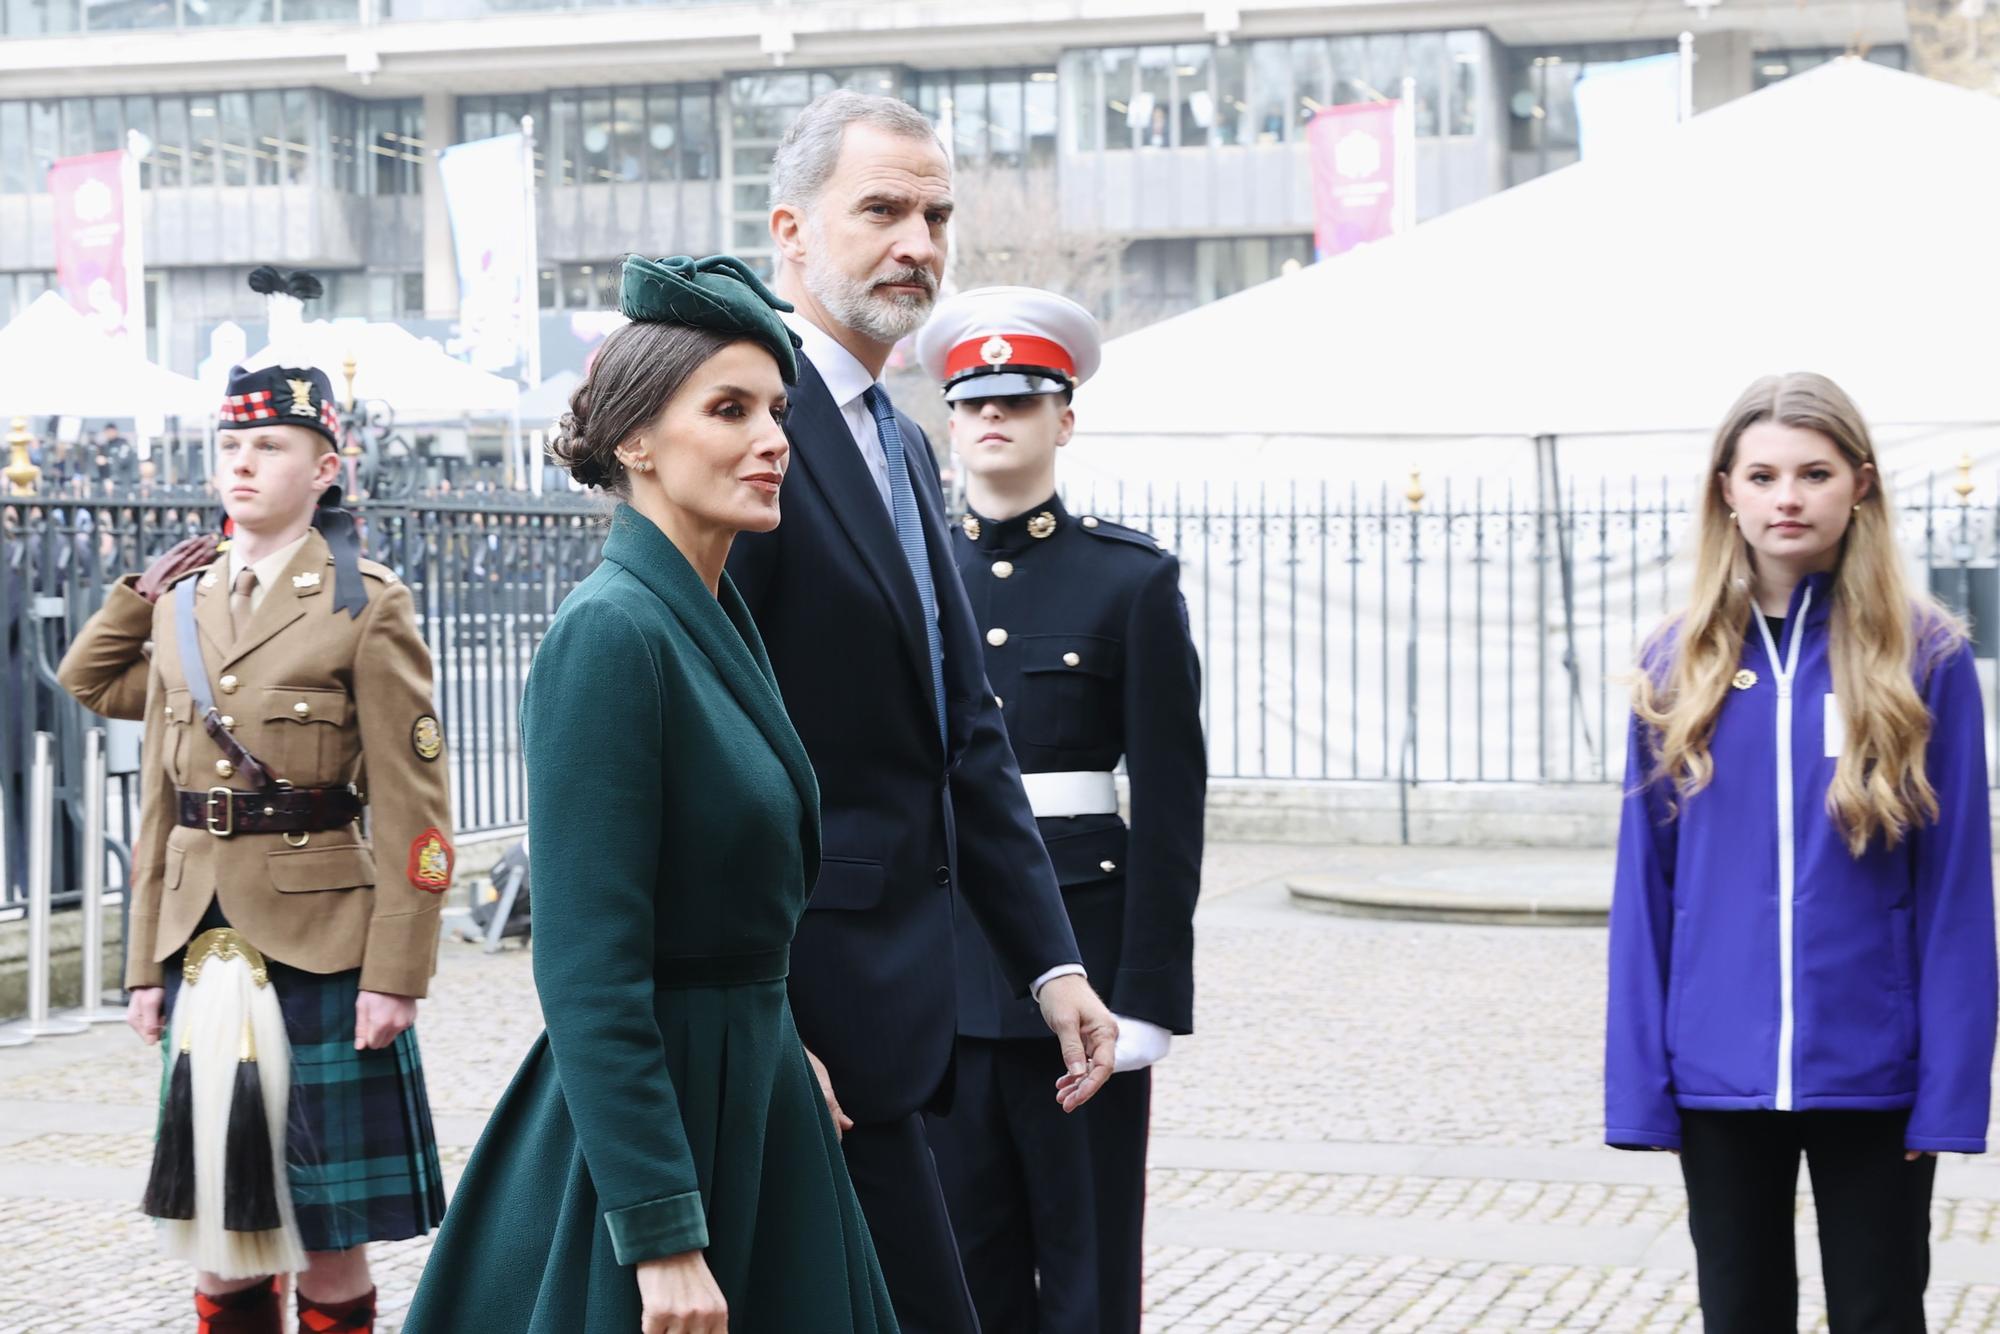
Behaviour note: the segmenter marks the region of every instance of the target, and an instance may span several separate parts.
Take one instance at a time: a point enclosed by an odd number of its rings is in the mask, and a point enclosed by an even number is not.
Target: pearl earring
[[[1738,520],[1738,513],[1732,509],[1729,513],[1729,520],[1733,523]]]

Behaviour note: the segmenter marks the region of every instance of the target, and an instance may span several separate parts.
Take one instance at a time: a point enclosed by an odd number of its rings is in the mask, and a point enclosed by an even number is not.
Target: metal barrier
[[[358,503],[367,554],[396,570],[412,595],[420,630],[433,653],[438,709],[447,740],[455,820],[465,834],[504,829],[526,823],[526,789],[515,718],[528,663],[563,596],[595,566],[604,531],[602,503],[576,495],[536,497],[504,492],[455,492],[402,503]],[[70,638],[101,605],[109,585],[189,534],[216,529],[220,512],[205,492],[156,490],[146,497],[0,497],[0,810],[7,833],[0,862],[0,911],[21,912],[27,901],[27,784],[34,733],[51,733],[56,757],[51,861],[56,907],[76,906],[86,878],[86,735],[105,726],[111,752],[130,753],[138,724],[97,720],[60,689],[53,672]],[[137,821],[136,765],[127,759],[106,800],[106,842],[119,867],[127,866]]]
[[[1539,503],[1507,489],[1422,484],[1415,476],[1404,494],[1315,485],[1175,490],[1127,487],[1071,492],[1065,505],[1147,531],[1178,555],[1192,633],[1203,665],[1203,716],[1213,777],[1299,781],[1609,783],[1623,778],[1629,677],[1642,641],[1685,597],[1686,562],[1679,558],[1691,522],[1684,479],[1636,478],[1568,489]],[[1915,588],[1928,589],[1970,620],[1985,690],[1990,757],[2000,763],[2000,727],[1992,665],[2000,632],[2000,506],[1970,503],[1976,488],[1964,463],[1957,473],[1900,481],[1899,528]]]
[[[1538,497],[1445,484],[1371,495],[1323,485],[1174,492],[1136,488],[1070,493],[1068,507],[1147,530],[1178,554],[1192,632],[1203,663],[1203,712],[1213,776],[1318,781],[1606,783],[1623,774],[1626,677],[1641,639],[1681,598],[1678,551],[1690,520],[1679,482],[1637,478]],[[604,506],[585,497],[484,492],[359,504],[368,552],[402,575],[434,657],[438,708],[450,750],[455,820],[466,833],[512,828],[526,822],[526,788],[515,717],[530,660],[563,597],[598,561]],[[54,903],[64,907],[78,898],[77,826],[84,822],[83,737],[94,721],[55,685],[52,668],[69,636],[100,603],[106,584],[188,533],[213,524],[213,502],[200,495],[155,495],[139,500],[5,498],[0,504],[0,762],[7,866],[0,909],[27,901],[22,855],[28,739],[41,730],[56,736]],[[2000,723],[1991,668],[2000,624],[2000,552],[1994,503],[1972,504],[1969,467],[1913,487],[1904,478],[1900,528],[1918,580],[1971,617],[1995,736],[1988,752],[2000,760]],[[129,776],[114,783],[107,845],[123,863],[133,826],[137,787]]]
[[[50,945],[52,896],[50,832],[53,822],[55,776],[52,737],[44,731],[35,735],[30,795],[28,936],[27,961],[27,1015],[11,1032],[14,1037],[31,1039],[43,1037],[73,1035],[86,1031],[87,1024],[51,1015],[50,976]]]

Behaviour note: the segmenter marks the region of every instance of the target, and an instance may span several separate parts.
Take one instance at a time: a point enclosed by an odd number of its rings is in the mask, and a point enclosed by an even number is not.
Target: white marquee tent
[[[337,397],[347,394],[342,363],[351,357],[357,366],[353,389],[357,398],[383,400],[391,406],[399,423],[455,422],[470,417],[512,416],[521,391],[514,381],[476,369],[450,356],[434,342],[419,338],[394,323],[318,320],[296,325],[244,361],[252,369],[272,365],[314,365],[330,376]]]
[[[1945,532],[1992,509],[2000,437],[2000,100],[1859,61],[1838,61],[1703,114],[1623,156],[1587,161],[1428,222],[1414,230],[1115,340],[1077,402],[1079,435],[1059,456],[1068,501],[1142,524],[1174,546],[1204,667],[1205,715],[1213,771],[1251,776],[1381,776],[1613,778],[1622,771],[1624,688],[1633,645],[1675,598],[1666,562],[1684,528],[1671,511],[1699,480],[1714,427],[1750,380],[1774,370],[1819,369],[1845,385],[1871,422],[1902,500],[1921,499],[1933,474]],[[1587,519],[1565,528],[1536,517],[1536,496],[1558,494],[1585,507]],[[1950,469],[1963,451],[1975,458],[1975,508],[1954,510]],[[1425,518],[1411,518],[1402,492],[1421,467]]]
[[[1078,398],[1079,437],[1064,454],[1067,484],[1397,479],[1418,463],[1432,476],[1533,476],[1533,436],[1561,437],[1566,467],[1621,477],[1642,467],[1699,469],[1704,440],[1743,385],[1768,370],[1815,368],[1843,383],[1887,441],[2000,422],[2000,246],[2000,100],[1858,60],[1840,60],[1700,115],[1633,153],[1565,168],[1377,243],[1110,342],[1102,371]]]
[[[195,381],[148,362],[138,351],[110,339],[94,328],[56,292],[44,292],[0,332],[0,414],[148,419],[172,415],[198,419],[213,411],[214,399]]]

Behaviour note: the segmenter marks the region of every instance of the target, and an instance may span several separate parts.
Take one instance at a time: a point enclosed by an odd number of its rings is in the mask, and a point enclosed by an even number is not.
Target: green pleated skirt
[[[828,1113],[794,1026],[783,981],[663,991],[656,993],[656,1010],[682,1122],[695,1164],[710,1238],[704,1257],[729,1305],[730,1334],[895,1334],[897,1326],[877,1259]],[[640,1326],[641,1309],[633,1267],[618,1263],[596,1189],[567,1109],[565,1084],[601,1076],[590,1069],[564,1069],[543,1034],[532,1048],[485,1130],[450,1203],[404,1327],[408,1334],[629,1334]]]

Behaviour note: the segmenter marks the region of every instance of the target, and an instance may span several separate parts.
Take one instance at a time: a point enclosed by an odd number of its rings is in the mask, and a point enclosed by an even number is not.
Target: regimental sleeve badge
[[[442,893],[451,886],[454,854],[450,844],[436,827],[426,828],[414,841],[411,847],[407,876],[414,887],[433,893]]]
[[[434,762],[442,755],[444,745],[439,723],[434,716],[425,713],[415,721],[412,731],[412,747],[419,758],[427,762]]]

